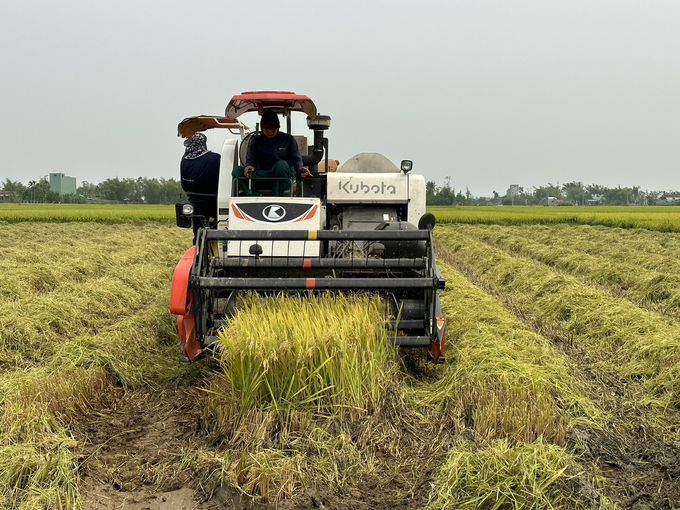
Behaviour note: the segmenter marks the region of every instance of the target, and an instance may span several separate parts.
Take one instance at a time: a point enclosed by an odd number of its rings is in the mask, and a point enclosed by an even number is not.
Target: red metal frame
[[[182,346],[183,352],[192,362],[202,351],[199,347],[196,339],[194,318],[191,313],[192,301],[192,296],[189,290],[189,279],[191,268],[193,264],[196,246],[193,246],[187,250],[178,263],[174,271],[172,280],[170,304],[170,312],[177,316],[178,331]]]
[[[445,319],[442,317],[436,317],[437,339],[431,343],[430,350],[429,352],[432,362],[437,363],[443,363],[445,360]]]
[[[177,315],[186,315],[189,311],[189,305],[190,297],[188,296],[189,284],[189,278],[191,267],[193,263],[196,247],[192,246],[187,250],[178,263],[174,271],[172,280],[170,304],[170,313]]]

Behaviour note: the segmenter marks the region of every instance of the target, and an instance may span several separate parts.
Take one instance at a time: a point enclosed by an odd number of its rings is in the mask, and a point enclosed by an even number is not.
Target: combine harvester
[[[446,284],[435,263],[432,232],[435,222],[434,214],[426,213],[424,176],[411,174],[412,161],[402,161],[400,169],[379,153],[362,153],[346,161],[334,172],[318,171],[323,158],[328,169],[328,141],[323,132],[330,127],[330,117],[319,114],[310,97],[289,92],[246,92],[231,98],[223,116],[196,116],[185,119],[178,125],[178,135],[188,138],[196,132],[214,128],[227,128],[237,137],[224,141],[217,195],[217,224],[199,229],[194,246],[185,253],[174,271],[170,309],[177,317],[183,353],[190,361],[197,359],[217,340],[217,331],[225,325],[236,304],[238,293],[244,290],[263,292],[322,292],[329,291],[378,293],[389,308],[391,319],[386,324],[391,339],[397,346],[427,349],[431,362],[444,363],[445,333],[438,292]],[[287,132],[291,133],[291,112],[303,112],[314,141],[309,147],[307,137],[295,136],[305,166],[310,168],[311,176],[292,183],[287,196],[273,196],[260,188],[261,196],[238,196],[239,184],[232,179],[232,168],[240,164],[244,166],[248,143],[259,131],[250,132],[238,119],[245,112],[262,112],[271,109],[286,119]],[[177,225],[191,228],[192,204],[176,204]]]

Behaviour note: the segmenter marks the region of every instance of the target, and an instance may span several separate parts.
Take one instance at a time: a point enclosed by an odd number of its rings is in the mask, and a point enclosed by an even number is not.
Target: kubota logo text
[[[372,194],[379,195],[392,194],[396,194],[396,187],[391,184],[387,184],[383,181],[379,184],[366,184],[362,181],[353,185],[350,181],[341,182],[338,181],[339,191],[343,191],[348,194],[356,194],[360,193],[365,195]]]
[[[278,221],[282,220],[285,216],[286,212],[284,208],[278,205],[269,205],[264,208],[263,212],[263,216],[268,220],[273,221]]]

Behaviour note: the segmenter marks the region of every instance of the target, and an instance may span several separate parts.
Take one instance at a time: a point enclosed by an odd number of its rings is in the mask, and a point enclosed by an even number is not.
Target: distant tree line
[[[548,185],[527,188],[518,186],[511,187],[502,195],[494,191],[493,197],[471,197],[468,189],[464,195],[450,186],[450,180],[447,176],[444,186],[438,186],[432,181],[426,182],[426,199],[428,205],[558,205],[563,206],[586,205],[652,205],[673,203],[680,204],[680,194],[658,191],[643,191],[639,186],[611,188],[595,184],[589,185],[584,185],[580,182],[570,182],[562,185],[549,183]]]
[[[179,182],[175,179],[155,178],[126,178],[120,179],[116,177],[107,179],[97,184],[83,181],[74,194],[60,194],[50,189],[49,181],[45,178],[35,181],[29,181],[27,185],[20,182],[7,179],[2,183],[2,190],[10,192],[9,200],[13,202],[62,203],[86,203],[90,201],[112,201],[128,203],[167,204],[172,204],[186,198]]]
[[[473,205],[474,200],[468,188],[464,194],[460,190],[456,192],[455,188],[450,186],[450,177],[445,178],[445,185],[441,187],[437,186],[434,181],[428,181],[426,184],[426,201],[427,205]]]
[[[426,182],[426,200],[428,205],[654,205],[662,203],[673,203],[680,204],[680,194],[656,191],[652,192],[642,190],[639,186],[610,188],[596,184],[586,185],[576,181],[563,184],[551,184],[528,188],[517,186],[511,187],[503,194],[495,192],[492,197],[473,197],[468,188],[463,192],[451,186],[450,177],[446,177],[444,186],[439,186],[433,181]],[[51,191],[49,181],[45,178],[25,184],[7,179],[2,184],[2,190],[9,192],[9,201],[16,202],[61,203],[86,203],[90,201],[112,201],[129,203],[170,204],[186,199],[179,182],[175,179],[137,177],[139,178],[115,178],[106,179],[98,184],[83,181],[74,194],[61,194]]]

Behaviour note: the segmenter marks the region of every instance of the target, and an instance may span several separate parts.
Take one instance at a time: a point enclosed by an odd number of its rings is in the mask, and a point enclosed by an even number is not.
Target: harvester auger
[[[432,230],[436,218],[425,210],[425,183],[422,175],[411,174],[412,161],[402,161],[400,169],[379,153],[362,153],[345,162],[334,172],[318,171],[323,157],[328,170],[328,140],[322,135],[330,126],[330,117],[318,114],[310,98],[290,92],[246,92],[231,98],[223,117],[198,116],[185,119],[178,125],[178,134],[185,137],[210,128],[227,128],[239,136],[225,141],[222,149],[220,175],[217,193],[217,225],[199,228],[195,242],[178,263],[173,276],[170,311],[177,316],[183,354],[191,361],[195,360],[217,340],[217,331],[224,326],[235,306],[240,291],[273,292],[372,292],[381,296],[392,317],[385,325],[395,345],[427,349],[431,362],[444,363],[445,325],[438,293],[446,284],[435,262]],[[311,176],[291,183],[286,196],[274,196],[258,187],[259,195],[238,196],[239,183],[232,179],[232,168],[244,161],[249,141],[258,131],[250,132],[237,118],[244,113],[254,111],[260,113],[269,109],[284,116],[291,131],[291,111],[307,114],[307,125],[313,132],[313,144],[309,148],[306,137],[295,137]],[[191,204],[176,204],[177,226],[190,227],[193,212]]]

